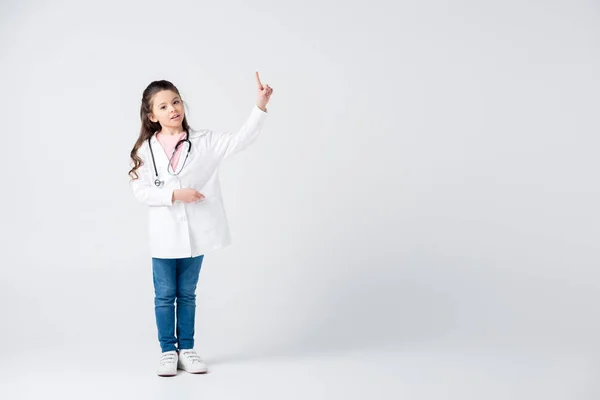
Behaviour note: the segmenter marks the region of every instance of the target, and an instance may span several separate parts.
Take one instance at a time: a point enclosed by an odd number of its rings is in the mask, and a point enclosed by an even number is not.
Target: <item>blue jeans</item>
[[[195,292],[204,255],[191,258],[169,259],[152,258],[153,276],[155,295],[155,314],[158,331],[158,337],[162,352],[180,349],[192,349],[194,345],[194,334],[196,303],[196,297]],[[177,323],[175,326],[175,316],[177,316]],[[175,300],[178,304],[175,310]]]

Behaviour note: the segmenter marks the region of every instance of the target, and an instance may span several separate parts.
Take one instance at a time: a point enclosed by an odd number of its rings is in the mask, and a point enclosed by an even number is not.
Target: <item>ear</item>
[[[148,117],[151,122],[157,123],[158,121],[158,120],[151,112],[150,114],[149,112]]]

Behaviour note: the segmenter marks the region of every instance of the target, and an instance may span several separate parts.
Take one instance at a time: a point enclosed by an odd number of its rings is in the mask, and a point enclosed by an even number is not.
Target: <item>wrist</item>
[[[260,104],[261,103],[256,103],[256,105],[261,111],[266,112],[267,112],[266,105]]]

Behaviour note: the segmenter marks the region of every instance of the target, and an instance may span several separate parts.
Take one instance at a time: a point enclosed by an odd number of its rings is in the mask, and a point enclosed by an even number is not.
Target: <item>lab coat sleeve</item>
[[[147,148],[147,144],[138,150],[138,154],[144,163],[140,166],[137,171],[139,178],[130,182],[131,187],[134,195],[137,200],[150,206],[172,206],[172,201],[173,189],[163,188],[156,187],[153,182],[153,176],[150,170],[152,167],[152,162],[147,160],[145,149]]]
[[[267,114],[255,105],[246,121],[240,129],[236,132],[218,132],[210,131],[209,136],[209,146],[217,153],[219,157],[224,159],[237,153],[249,146],[257,138]]]

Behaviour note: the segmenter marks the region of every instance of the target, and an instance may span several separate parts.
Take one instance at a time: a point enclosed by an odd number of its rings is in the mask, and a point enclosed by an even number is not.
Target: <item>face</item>
[[[152,111],[149,117],[152,122],[158,122],[164,128],[176,128],[181,127],[184,116],[184,110],[183,103],[177,93],[170,90],[163,90],[156,93],[152,100]]]

